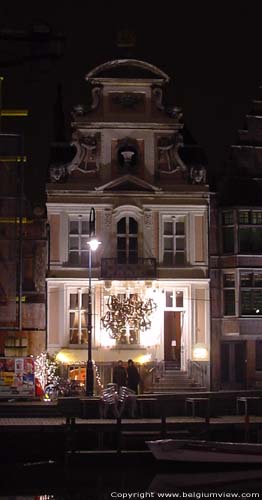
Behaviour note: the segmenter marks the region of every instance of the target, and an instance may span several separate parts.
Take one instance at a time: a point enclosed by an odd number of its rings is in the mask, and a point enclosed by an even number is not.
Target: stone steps
[[[204,387],[199,386],[195,387],[186,387],[188,388],[177,386],[179,387],[165,388],[153,388],[148,392],[147,390],[146,394],[173,394],[179,392],[184,393],[186,392],[191,394],[193,392],[197,392],[197,393],[206,391],[206,388]]]
[[[188,376],[187,372],[178,370],[175,364],[171,362],[167,363],[169,364],[165,363],[165,369],[162,373],[159,379],[154,382],[147,392],[155,394],[157,393],[161,394],[165,393],[186,392],[196,392],[203,391],[207,390]]]

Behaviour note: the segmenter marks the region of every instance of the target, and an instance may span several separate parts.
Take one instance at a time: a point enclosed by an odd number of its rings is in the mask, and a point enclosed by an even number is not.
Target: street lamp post
[[[90,211],[89,222],[89,237],[90,239],[88,243],[89,247],[89,258],[88,263],[89,275],[88,298],[88,322],[87,326],[88,332],[88,356],[86,368],[86,396],[93,396],[94,388],[94,376],[92,356],[92,251],[96,251],[100,243],[95,237],[95,211],[92,207]]]

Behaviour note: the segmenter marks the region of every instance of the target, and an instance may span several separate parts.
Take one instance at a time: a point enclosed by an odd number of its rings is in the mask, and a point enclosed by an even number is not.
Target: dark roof
[[[221,205],[234,206],[232,205],[245,206],[261,206],[262,194],[262,187],[261,183],[253,179],[246,177],[233,177],[222,179],[218,186],[218,196],[219,204]]]

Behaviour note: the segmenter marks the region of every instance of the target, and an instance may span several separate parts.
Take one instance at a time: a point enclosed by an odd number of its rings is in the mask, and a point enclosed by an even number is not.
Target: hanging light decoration
[[[109,334],[110,337],[114,339],[120,339],[122,333],[126,326],[138,331],[143,331],[148,330],[151,326],[150,316],[157,307],[156,303],[150,298],[144,300],[136,295],[124,299],[112,294],[108,299],[106,304],[108,309],[106,313],[101,319],[102,324]]]
[[[93,364],[95,371],[95,375],[97,383],[99,387],[99,388],[103,389],[103,387],[104,387],[102,383],[101,378],[98,367],[93,359]]]

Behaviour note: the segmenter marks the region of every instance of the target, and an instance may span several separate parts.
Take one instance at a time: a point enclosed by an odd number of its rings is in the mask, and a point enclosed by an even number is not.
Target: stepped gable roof
[[[157,80],[160,82],[167,83],[170,78],[166,73],[154,65],[147,62],[135,59],[119,59],[106,62],[92,69],[84,78],[91,83],[98,83],[108,79],[142,79]]]
[[[218,199],[220,204],[225,206],[261,206],[262,194],[262,184],[258,181],[251,178],[243,177],[235,177],[231,176],[233,177],[223,179],[218,187]]]

